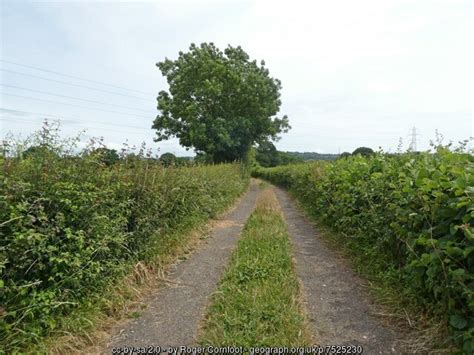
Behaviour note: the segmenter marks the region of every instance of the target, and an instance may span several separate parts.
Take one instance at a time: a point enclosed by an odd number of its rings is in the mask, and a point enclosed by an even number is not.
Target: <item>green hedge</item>
[[[59,319],[90,299],[91,295],[101,292],[112,281],[130,271],[130,267],[138,261],[152,261],[155,254],[167,245],[164,239],[173,232],[191,227],[223,210],[247,187],[248,180],[239,164],[167,168],[144,158],[127,159],[107,167],[96,154],[66,157],[51,150],[45,149],[24,159],[0,158],[2,166],[0,204],[0,347],[7,350],[20,349],[44,336],[57,327]]]
[[[290,189],[308,211],[323,222],[336,229],[339,240],[356,253],[360,265],[381,278],[392,280],[400,292],[446,321],[452,332],[452,340],[467,353],[474,352],[474,298],[474,157],[469,154],[440,149],[434,155],[429,153],[392,155],[377,154],[368,158],[356,156],[338,160],[332,163],[320,162],[264,169],[256,168],[253,175],[266,179]]]

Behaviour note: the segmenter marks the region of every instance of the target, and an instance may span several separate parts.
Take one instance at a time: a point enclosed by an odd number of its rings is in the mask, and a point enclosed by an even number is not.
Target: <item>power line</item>
[[[98,127],[88,123],[95,123],[97,122],[82,122],[88,125],[83,129],[97,129],[102,130],[106,129],[107,132],[130,133],[130,131],[123,130],[111,128]],[[9,117],[0,116],[0,121],[9,121],[18,122],[16,121],[25,122],[38,123],[38,120],[28,119],[24,119]],[[104,123],[98,123],[98,124],[107,126],[118,127],[128,128],[140,130],[145,131],[152,133],[151,129],[142,127],[132,126],[108,124]],[[53,116],[43,117],[42,119],[47,118],[45,119],[50,119],[55,120]],[[65,122],[60,120],[60,118],[57,118],[64,126]]]
[[[111,91],[95,88],[83,85],[57,80],[45,78],[43,77],[11,70],[0,68],[0,70],[5,72],[12,73],[17,75],[21,75],[52,82],[60,83],[61,84],[73,86],[101,92],[109,93],[110,94],[122,96],[124,97],[137,99],[145,101],[149,101],[149,99],[146,99],[141,97],[128,95],[128,94],[119,93]]]
[[[60,104],[70,106],[82,108],[92,110],[100,111],[110,113],[118,114],[127,116],[132,117],[132,116],[141,118],[145,118],[149,119],[151,117],[137,115],[115,111],[99,109],[86,106],[72,104],[49,100],[42,99],[31,97],[13,94],[11,94],[0,92],[0,95],[4,95],[9,96],[18,97],[32,100],[45,102],[50,103]]]
[[[43,116],[43,118],[50,117],[52,118],[55,117],[58,119],[65,119],[80,120],[80,118],[68,116],[59,115],[55,114],[49,114],[27,111],[12,109],[4,108],[0,108],[1,109],[22,113]],[[123,127],[144,130],[149,130],[150,128],[141,127],[137,126],[107,123],[97,122],[93,122],[101,125],[117,127]],[[356,142],[373,140],[369,138],[349,137],[334,137],[338,140],[342,140]],[[309,145],[302,143],[291,143],[290,146],[296,146],[305,147]],[[303,137],[316,137],[313,135],[297,135]],[[90,127],[90,122],[86,121],[81,121],[81,123],[86,124]],[[31,98],[31,99],[49,102],[53,102],[53,101]],[[18,120],[22,120],[17,118],[9,118],[13,121]],[[390,141],[393,139],[391,138],[384,138],[383,140]],[[101,129],[100,127],[96,127],[94,128]],[[126,133],[125,131],[121,131],[122,133]],[[112,111],[105,111],[108,112],[114,112]],[[18,96],[17,94],[12,96]],[[65,104],[64,102],[60,104]],[[72,106],[77,106],[76,104]],[[136,117],[141,117],[140,115]],[[34,120],[30,122],[35,122]]]
[[[289,144],[283,144],[286,146],[285,150],[298,150],[302,148],[304,152],[313,151],[308,144],[296,144],[293,143]],[[116,127],[130,128],[135,129],[152,132],[149,128],[135,126],[125,125],[121,125],[109,123],[105,123],[93,122],[102,125]],[[19,121],[37,123],[37,120],[25,119],[5,117],[5,119],[0,119],[0,121],[10,120],[11,121]],[[120,133],[129,133],[129,131],[111,128],[107,128],[107,131],[115,132]],[[81,122],[88,125],[85,129],[104,129],[103,127],[99,127],[91,125],[86,121]],[[44,114],[34,113],[44,116],[43,118],[49,118],[53,119],[55,115]],[[165,145],[172,142],[160,142],[161,145]],[[61,116],[56,119],[68,118],[72,118],[70,117]],[[16,111],[26,113],[33,113],[19,110],[13,110]],[[323,154],[337,154],[335,153],[320,153]],[[1,115],[0,118],[4,118]],[[65,123],[63,120],[63,124]]]
[[[2,109],[4,110],[11,111],[28,114],[44,116],[55,116],[78,120],[81,118],[77,117],[65,116],[57,114],[49,114],[36,112],[20,110],[15,109],[11,109],[3,107],[0,107],[0,111]],[[305,137],[308,136],[314,137],[314,135],[302,135],[305,136]],[[140,127],[132,126],[127,126],[130,127],[134,128],[138,128]],[[106,124],[110,124],[108,123],[103,123]],[[299,135],[298,135],[296,136],[301,136]],[[328,137],[326,136],[325,136],[323,137]],[[348,138],[346,139],[351,139],[349,138]]]
[[[0,107],[0,110],[11,111],[26,114],[42,116],[42,118],[55,118],[61,120],[61,119],[76,120],[76,121],[81,119],[77,117],[67,116],[56,114],[50,114],[19,110]],[[101,125],[120,127],[139,129],[146,130],[151,129],[149,128],[141,127],[137,126],[117,124],[106,122],[103,123],[101,122],[80,121],[80,123],[86,124],[93,123],[97,123]],[[14,121],[17,120],[24,120],[16,117],[10,119]],[[31,122],[37,122],[32,120]]]
[[[14,110],[3,108],[3,109],[17,112],[36,115],[43,116],[43,118],[51,117],[52,118],[56,117],[58,119],[65,119],[80,120],[79,118],[75,117],[59,115],[48,114],[35,112],[18,110]],[[138,129],[148,130],[150,128],[141,127],[137,126],[108,123],[96,122],[92,123],[97,123],[101,125],[119,127],[125,127],[129,128]],[[356,142],[373,140],[371,138],[349,137],[333,137],[338,140]],[[308,145],[307,144],[301,143],[302,144],[295,143],[290,144],[303,147]],[[313,135],[297,135],[300,137],[316,137]],[[385,138],[381,140],[392,141],[392,138]],[[80,121],[85,124],[89,124],[91,122],[85,121]],[[14,118],[9,119],[13,121],[21,119]],[[326,138],[329,136],[323,136]],[[99,129],[101,128],[95,127]],[[378,140],[380,141],[380,137]]]
[[[36,112],[26,111],[8,108],[4,107],[0,107],[0,111],[5,111],[6,113],[10,112],[13,114],[18,113],[35,115],[48,116],[59,116],[70,119],[80,119],[77,117],[67,116],[50,114],[40,113]]]
[[[4,107],[0,107],[0,110],[8,111],[21,113],[26,114],[42,116],[41,118],[48,118],[60,120],[65,120],[63,119],[70,120],[74,120],[80,123],[86,124],[93,123],[97,123],[101,125],[108,126],[118,127],[133,128],[146,130],[151,128],[119,124],[107,122],[99,122],[95,121],[93,122],[87,121],[83,121],[78,117],[67,116],[56,114],[43,113],[27,111],[8,109]],[[12,117],[9,119],[13,121],[17,120],[19,121],[23,119],[17,117]],[[35,120],[30,122],[36,122]]]
[[[51,73],[62,76],[76,79],[101,85],[107,86],[124,90],[150,95],[150,93],[138,90],[132,89],[130,89],[123,87],[111,84],[105,83],[99,81],[82,78],[78,76],[71,75],[58,72],[46,69],[44,69],[33,66],[22,64],[15,62],[2,59],[0,59],[1,62],[3,62],[19,66],[36,70]]]
[[[74,97],[65,95],[61,95],[43,91],[30,89],[12,85],[2,84],[0,83],[1,86],[19,89],[22,90],[33,92],[45,94],[59,97],[68,98],[81,101],[94,103],[104,105],[113,106],[117,107],[122,108],[139,111],[147,113],[151,113],[150,112],[145,110],[139,109],[132,107],[119,105],[91,100]]]

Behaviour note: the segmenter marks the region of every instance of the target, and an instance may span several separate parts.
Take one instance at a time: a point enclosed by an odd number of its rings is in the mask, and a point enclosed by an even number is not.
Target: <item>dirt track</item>
[[[233,249],[236,245],[241,231],[247,219],[253,210],[258,190],[256,184],[252,183],[249,190],[240,201],[237,206],[218,223],[205,243],[186,260],[175,265],[166,277],[169,281],[168,285],[160,289],[146,302],[147,307],[140,317],[128,323],[124,329],[115,328],[115,333],[108,345],[108,351],[117,346],[139,346],[154,345],[167,346],[192,345],[196,343],[195,337],[198,329],[198,325],[202,317],[210,295],[215,290]]]
[[[365,354],[377,354],[400,353],[400,349],[396,346],[398,336],[394,330],[390,329],[374,316],[375,308],[365,290],[361,287],[362,281],[337,254],[327,247],[313,226],[303,215],[285,191],[275,187],[276,193],[292,239],[297,275],[303,285],[304,303],[308,317],[313,338],[318,345],[362,345]],[[210,296],[216,288],[245,222],[253,210],[259,188],[254,181],[250,189],[233,210],[224,217],[213,230],[206,242],[187,259],[175,265],[166,277],[169,283],[155,292],[146,302],[147,308],[140,317],[114,329],[112,338],[108,343],[106,352],[110,353],[112,347],[157,345],[164,346],[195,345],[198,328]]]
[[[276,187],[276,192],[292,239],[295,257],[297,274],[302,282],[306,308],[314,338],[319,345],[361,345],[367,354],[383,354],[399,352],[396,345],[397,336],[394,331],[387,328],[376,318],[371,315],[374,311],[374,307],[365,291],[361,287],[362,281],[338,256],[327,247],[315,229],[297,208],[292,200],[285,191]]]

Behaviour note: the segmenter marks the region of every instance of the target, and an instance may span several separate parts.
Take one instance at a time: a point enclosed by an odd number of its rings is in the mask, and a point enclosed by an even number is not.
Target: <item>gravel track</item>
[[[381,354],[400,353],[395,340],[399,338],[394,330],[389,328],[372,314],[376,311],[372,302],[366,291],[361,287],[362,281],[346,263],[324,243],[317,231],[296,206],[287,193],[279,188],[275,188],[290,235],[292,239],[297,274],[303,285],[304,302],[314,339],[318,345],[362,345],[365,354]]]
[[[116,329],[108,345],[107,354],[113,347],[124,346],[137,346],[158,345],[162,347],[168,346],[195,345],[198,328],[210,296],[217,286],[221,276],[229,260],[232,251],[236,245],[241,231],[247,219],[253,210],[258,192],[258,186],[252,181],[249,191],[242,197],[235,208],[223,217],[212,231],[209,238],[185,260],[173,266],[166,276],[168,282],[166,286],[160,288],[146,303],[147,307],[140,317],[126,324],[125,329]]]
[[[402,353],[397,344],[397,332],[372,314],[378,312],[367,292],[362,286],[363,282],[343,260],[327,246],[315,229],[285,191],[279,188],[274,188],[292,240],[297,275],[303,286],[304,304],[308,318],[312,336],[318,345],[361,345],[365,354],[383,354]],[[149,298],[146,309],[140,317],[127,323],[124,327],[115,329],[107,348],[108,354],[113,347],[158,345],[162,347],[188,345],[195,345],[199,324],[202,319],[211,295],[215,290],[229,260],[231,253],[237,244],[240,233],[247,219],[253,211],[259,188],[253,180],[250,188],[233,210],[226,215],[222,219],[213,229],[209,238],[185,260],[173,266],[165,277],[169,282]]]

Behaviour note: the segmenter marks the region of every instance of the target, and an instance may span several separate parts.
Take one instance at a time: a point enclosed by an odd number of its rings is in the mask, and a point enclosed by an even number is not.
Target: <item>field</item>
[[[393,294],[392,298],[399,298],[399,306],[423,311],[437,325],[448,329],[437,346],[444,346],[453,341],[468,354],[473,349],[474,323],[472,315],[474,311],[474,188],[474,160],[472,155],[439,147],[436,153],[410,153],[395,155],[377,154],[370,157],[354,156],[340,159],[332,163],[320,162],[254,170],[254,175],[289,189],[307,212],[318,222],[330,227],[334,235],[333,242],[349,250],[359,270],[367,276]]]

